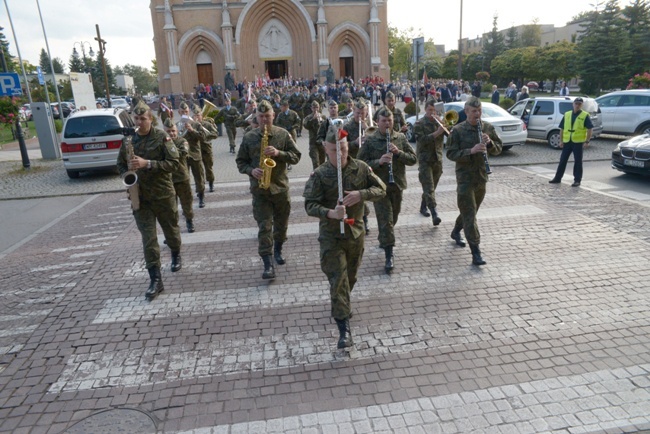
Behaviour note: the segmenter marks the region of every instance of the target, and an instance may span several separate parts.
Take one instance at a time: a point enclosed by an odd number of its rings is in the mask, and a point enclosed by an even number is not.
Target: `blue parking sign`
[[[0,96],[22,96],[22,90],[18,73],[0,73]]]

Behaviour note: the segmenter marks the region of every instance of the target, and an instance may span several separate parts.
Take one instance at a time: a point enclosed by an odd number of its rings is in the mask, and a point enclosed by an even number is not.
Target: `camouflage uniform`
[[[194,216],[192,205],[193,200],[190,182],[189,172],[187,166],[187,161],[189,146],[187,140],[177,136],[173,141],[179,153],[179,170],[172,173],[172,179],[176,195],[180,201],[183,213],[186,220],[193,220]]]
[[[403,134],[394,132],[391,135],[391,143],[397,146],[400,152],[393,155],[392,163],[394,184],[389,184],[389,165],[380,165],[379,160],[381,156],[387,153],[387,137],[377,129],[373,134],[367,136],[359,154],[359,159],[366,162],[382,180],[387,186],[386,197],[374,203],[374,207],[379,228],[378,240],[381,248],[391,247],[395,245],[394,226],[397,222],[402,200],[402,192],[407,186],[405,167],[415,165],[417,161],[415,152],[408,142]]]
[[[359,138],[359,126],[363,121],[358,122],[352,119],[346,123],[343,128],[348,134],[347,138],[348,142],[349,150],[349,155],[353,158],[357,158],[360,149]]]
[[[344,119],[354,110],[346,108],[342,110],[338,113],[339,118],[343,118]]]
[[[172,173],[177,172],[180,166],[179,153],[174,143],[164,131],[157,129],[152,125],[150,132],[146,136],[134,135],[132,142],[135,155],[151,161],[151,169],[144,168],[137,170],[139,188],[140,208],[133,211],[138,228],[141,233],[145,260],[147,269],[154,267],[161,268],[160,249],[157,237],[156,220],[161,227],[168,245],[172,252],[179,252],[181,247],[181,239],[178,224],[178,216],[175,190],[172,180]],[[127,153],[124,140],[118,156],[117,166],[121,176],[128,171]]]
[[[402,127],[407,124],[403,113],[399,108],[395,107],[392,110],[387,106],[384,107],[389,110],[393,113],[393,118],[394,122],[393,127],[393,131],[400,132]],[[373,115],[373,120],[376,125],[378,118],[378,111],[375,111]]]
[[[300,119],[304,118],[304,114],[302,108],[306,100],[304,96],[301,92],[295,92],[288,97],[289,108],[294,111],[298,115]],[[298,128],[301,130],[296,133],[301,133],[302,125],[301,124]],[[276,117],[277,120],[277,114]],[[295,142],[295,136],[294,139]]]
[[[419,165],[419,180],[422,186],[423,191],[422,198],[428,208],[433,211],[437,206],[435,195],[435,191],[443,171],[443,158],[444,134],[434,137],[432,134],[438,130],[438,124],[434,121],[425,116],[416,122],[414,129],[414,133],[417,141],[417,157]]]
[[[322,106],[325,100],[324,100],[323,96],[319,92],[315,92],[310,94],[308,99],[307,100],[303,105],[302,110],[303,110],[303,114],[302,119],[306,118],[308,115],[312,113],[312,103],[315,101],[319,103],[319,106]]]
[[[274,124],[275,125],[284,129],[289,132],[294,142],[296,142],[297,138],[297,132],[302,129],[301,119],[299,115],[293,110],[289,109],[287,114],[287,111],[282,111],[275,117]]]
[[[273,126],[268,133],[268,145],[274,147],[280,151],[280,155],[273,158],[277,165],[272,169],[271,184],[268,190],[260,189],[258,180],[251,175],[254,168],[259,168],[261,145],[263,132],[261,128],[253,129],[244,136],[237,155],[236,163],[240,173],[250,175],[250,188],[253,198],[253,214],[259,228],[258,237],[258,251],[261,257],[273,254],[274,240],[281,243],[287,240],[287,231],[290,208],[289,184],[286,168],[287,164],[298,164],[301,155],[290,135],[284,129]]]
[[[325,160],[325,152],[322,143],[318,144],[318,134],[321,124],[327,123],[322,120],[322,114],[320,123],[315,113],[311,113],[303,120],[303,125],[309,134],[309,155],[314,169],[321,165]]]
[[[473,126],[466,121],[455,126],[451,133],[446,155],[451,160],[456,162],[457,196],[457,202],[460,214],[456,220],[454,231],[464,230],[466,238],[471,245],[479,246],[480,236],[476,215],[485,195],[488,178],[482,153],[471,154],[469,150],[479,142],[479,135],[477,126]],[[500,154],[502,149],[502,143],[493,126],[486,122],[482,122],[482,132],[489,135],[493,145],[488,150],[489,154],[494,155]]]
[[[189,121],[194,131],[186,131],[183,137],[188,143],[188,152],[187,165],[189,170],[191,170],[195,185],[196,192],[201,195],[204,194],[205,188],[205,175],[204,166],[202,162],[201,141],[205,138],[205,133],[198,123],[193,121]],[[182,129],[179,121],[178,126],[179,130]]]
[[[340,221],[327,218],[328,210],[336,208],[338,197],[337,168],[328,162],[318,167],[307,181],[303,195],[305,199],[305,207],[307,214],[320,219],[319,230],[320,254],[321,269],[326,275],[330,284],[331,314],[335,319],[342,320],[349,318],[351,311],[350,294],[357,279],[357,274],[364,251],[364,227],[362,221],[364,201],[373,201],[381,199],[385,194],[385,185],[365,162],[348,157],[347,165],[342,168],[343,188],[347,191],[360,191],[362,199],[360,203],[346,208],[347,217],[355,220],[353,225],[345,225],[345,236],[340,235]]]
[[[202,160],[205,170],[205,177],[211,187],[212,192],[212,186],[215,180],[214,169],[214,163],[213,150],[211,141],[218,137],[217,129],[214,123],[207,120],[202,120],[201,125],[206,131],[204,137],[200,143]]]
[[[236,133],[236,122],[240,116],[239,111],[235,108],[231,106],[226,106],[221,110],[220,114],[223,113],[224,119],[224,123],[229,142],[230,150],[231,153],[234,153],[236,145],[235,143]]]

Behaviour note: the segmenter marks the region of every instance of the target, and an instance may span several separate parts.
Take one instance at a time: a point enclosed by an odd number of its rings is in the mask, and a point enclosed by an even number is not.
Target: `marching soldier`
[[[406,122],[405,118],[401,110],[395,106],[396,100],[395,96],[393,92],[390,91],[386,93],[385,102],[386,108],[390,110],[393,114],[394,123],[393,126],[393,130],[399,132],[404,133],[408,130],[408,126]],[[376,111],[373,120],[377,122],[378,115]]]
[[[303,114],[302,119],[306,118],[310,114],[312,113],[313,102],[318,102],[320,106],[324,101],[322,94],[318,92],[318,86],[313,86],[310,94],[307,100],[304,104],[302,108],[303,110]]]
[[[379,110],[378,119],[378,129],[372,134],[367,136],[358,158],[366,162],[384,182],[387,186],[386,197],[374,203],[374,207],[379,229],[378,239],[381,247],[385,250],[385,270],[389,275],[394,267],[393,248],[395,244],[394,227],[397,222],[401,208],[402,192],[407,186],[405,167],[415,165],[417,161],[415,152],[402,133],[392,131],[393,125],[393,114],[384,107]]]
[[[204,196],[205,198],[205,172],[202,159],[201,142],[205,136],[205,131],[200,124],[192,120],[189,116],[189,107],[185,102],[181,102],[179,109],[181,115],[181,119],[177,124],[178,131],[184,131],[182,137],[186,139],[189,147],[188,152],[187,164],[192,173],[195,184],[195,188],[199,202],[199,208],[205,207]]]
[[[235,150],[236,126],[236,122],[240,116],[239,111],[231,105],[231,100],[230,95],[226,93],[225,96],[225,102],[226,106],[222,109],[220,113],[223,113],[224,123],[229,142],[230,149],[230,153],[235,154]]]
[[[298,118],[303,119],[302,108],[305,102],[305,98],[301,91],[299,85],[294,88],[294,93],[289,96],[288,102],[290,109],[294,111],[300,117]],[[300,131],[297,131],[297,137],[301,136],[302,125],[299,126]],[[285,109],[281,107],[281,111],[285,111]],[[295,142],[295,136],[294,139]]]
[[[436,226],[440,224],[441,220],[437,213],[435,193],[439,180],[443,172],[443,165],[442,154],[444,143],[444,130],[439,123],[434,120],[436,113],[435,107],[436,101],[430,98],[425,105],[425,116],[416,122],[414,129],[414,133],[417,141],[417,156],[419,167],[419,180],[422,186],[423,191],[420,212],[427,217],[432,215],[433,225]]]
[[[214,161],[212,145],[211,141],[219,136],[218,135],[216,125],[212,122],[203,119],[202,110],[197,106],[195,106],[193,119],[204,129],[204,136],[200,142],[202,161],[204,166],[206,179],[209,185],[209,191],[214,193],[214,183],[215,179],[214,170]]]
[[[160,99],[158,111],[158,115],[163,123],[163,125],[168,118],[173,118],[173,112],[171,108],[170,109],[170,105],[165,96],[164,96]]]
[[[340,118],[345,119],[349,114],[353,112],[354,107],[353,102],[354,101],[350,98],[345,102],[346,104],[346,108],[340,111],[338,114]]]
[[[164,290],[161,273],[160,249],[157,238],[156,221],[160,225],[172,253],[171,272],[178,272],[182,266],[180,253],[181,247],[181,240],[178,222],[176,197],[171,174],[179,170],[179,153],[173,142],[165,132],[153,126],[154,116],[150,108],[143,102],[139,102],[134,109],[134,120],[138,130],[132,139],[133,157],[129,159],[126,141],[131,138],[124,138],[117,160],[117,166],[121,176],[130,170],[136,171],[138,178],[140,208],[133,211],[138,228],[141,233],[146,266],[151,280],[145,295],[146,299],[151,300]]]
[[[289,108],[289,103],[286,99],[281,102],[281,110],[277,117],[276,117],[274,121],[274,125],[281,127],[288,131],[295,143],[297,139],[297,131],[302,128],[301,123],[301,119],[297,112]]]
[[[312,162],[313,169],[321,165],[325,160],[325,153],[322,144],[317,144],[317,137],[321,124],[323,123],[319,104],[316,100],[311,103],[311,113],[304,118],[303,125],[309,134],[309,155]]]
[[[325,139],[330,126],[332,126],[332,120],[339,119],[338,112],[338,104],[333,100],[328,101],[328,113],[329,117],[324,120],[321,124],[318,131],[316,141],[319,146],[324,146]],[[347,144],[347,138],[346,141]]]
[[[259,127],[245,134],[237,155],[236,162],[239,172],[248,175],[250,180],[250,190],[253,197],[253,214],[259,228],[258,237],[258,251],[264,263],[263,279],[275,279],[275,271],[271,258],[272,253],[276,262],[280,265],[287,263],[282,256],[283,243],[287,240],[288,220],[291,208],[290,204],[289,185],[286,166],[290,164],[297,164],[301,156],[292,138],[286,130],[273,125],[274,113],[269,101],[263,101],[259,104],[256,115]],[[275,161],[276,165],[271,172],[269,189],[260,188],[259,181],[265,172],[260,166],[260,152]],[[267,146],[261,152],[262,141],[267,139]]]
[[[352,314],[350,296],[357,279],[357,272],[361,263],[364,250],[364,230],[361,220],[364,210],[364,201],[375,201],[384,197],[386,188],[384,184],[368,165],[362,161],[353,159],[348,155],[348,146],[344,131],[331,127],[328,131],[324,144],[328,161],[316,168],[307,182],[304,190],[305,208],[308,215],[319,218],[319,236],[321,269],[326,275],[330,284],[331,314],[335,319],[340,335],[337,346],[340,350],[353,345],[349,320]],[[340,138],[340,146],[342,177],[344,192],[342,203],[338,205],[337,138]],[[339,224],[346,215],[348,219],[355,219],[352,224],[345,224],[343,235]]]
[[[456,162],[457,196],[457,201],[460,214],[456,220],[451,236],[459,247],[465,247],[465,241],[461,238],[460,229],[464,230],[466,238],[470,245],[473,265],[482,265],[486,264],[481,255],[479,247],[480,235],[476,217],[479,208],[484,198],[486,191],[487,176],[485,154],[497,155],[501,153],[502,143],[493,126],[486,122],[481,122],[481,116],[482,112],[480,99],[472,96],[465,103],[464,109],[467,115],[467,120],[456,125],[451,132],[446,156],[451,160]]]
[[[354,103],[353,115],[353,119],[344,124],[344,128],[347,133],[349,152],[352,158],[357,158],[361,146],[362,146],[365,139],[365,131],[367,128],[365,121],[368,112],[368,108],[365,101],[361,98]],[[370,212],[369,206],[365,202],[363,220],[367,236],[370,232],[368,224],[368,216]],[[361,135],[359,134],[361,130]]]
[[[176,126],[170,117],[164,123],[165,130],[172,140],[179,151],[179,170],[172,173],[172,179],[176,195],[180,201],[188,232],[191,233],[195,232],[195,227],[193,223],[193,219],[194,215],[192,207],[193,198],[191,189],[189,172],[187,166],[187,161],[189,146],[188,142],[183,138],[178,136],[178,131]]]

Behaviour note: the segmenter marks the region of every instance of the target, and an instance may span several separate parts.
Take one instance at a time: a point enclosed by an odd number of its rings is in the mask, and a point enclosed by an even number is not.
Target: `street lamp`
[[[77,57],[78,57],[78,52],[76,48],[77,45],[79,45],[81,49],[84,61],[86,60],[86,56],[85,45],[86,43],[89,47],[89,56],[92,58],[95,54],[93,50],[90,42],[84,41],[80,41],[82,42],[75,42],[73,45],[73,55]]]

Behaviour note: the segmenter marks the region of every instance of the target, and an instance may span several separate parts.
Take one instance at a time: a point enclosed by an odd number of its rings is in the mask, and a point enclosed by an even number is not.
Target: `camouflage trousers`
[[[319,166],[325,162],[325,154],[324,147],[315,143],[309,143],[309,156],[312,162],[313,169],[315,169]]]
[[[176,193],[176,197],[179,199],[184,217],[188,220],[193,220],[194,216],[192,205],[193,199],[191,187],[189,179],[185,181],[177,182],[174,183],[174,188]]]
[[[178,216],[177,205],[175,196],[171,196],[167,198],[157,199],[154,201],[140,201],[140,209],[133,211],[136,222],[138,228],[141,233],[146,267],[148,269],[154,266],[161,267],[160,254],[160,248],[157,237],[156,221],[159,224],[164,234],[167,244],[172,251],[180,251],[181,247],[181,238],[178,223]]]
[[[467,240],[471,244],[479,245],[480,241],[480,235],[477,220],[477,213],[486,193],[486,183],[480,182],[469,182],[459,183],[457,187],[457,203],[460,213],[455,222],[455,230],[463,229]]]
[[[253,215],[258,225],[258,252],[260,256],[272,255],[274,241],[283,242],[287,239],[288,220],[290,215],[291,207],[289,192],[286,191],[281,193],[271,194],[270,192],[258,193],[253,193]]]
[[[401,208],[402,198],[402,191],[396,185],[387,185],[386,196],[378,201],[373,203],[378,225],[378,240],[381,248],[395,245],[394,226],[396,225]]]
[[[331,312],[332,317],[342,320],[350,317],[351,309],[350,295],[357,280],[357,272],[361,264],[362,258],[364,251],[364,234],[355,239],[351,237],[345,239],[329,238],[319,238],[320,244],[320,258],[321,268],[327,277],[330,286]]]
[[[435,189],[436,189],[441,176],[443,172],[443,166],[441,161],[434,161],[430,162],[419,162],[419,166],[418,170],[419,180],[422,186],[423,193],[422,198],[425,202],[427,207],[430,209],[436,208],[437,204],[435,196]]]
[[[233,125],[227,125],[226,123],[225,127],[227,135],[229,142],[229,146],[234,149],[236,146],[235,142],[237,130],[237,127]]]
[[[213,154],[212,143],[202,143],[201,146],[202,161],[204,166],[205,172],[205,180],[209,182],[214,182],[215,179],[213,167],[214,163]]]
[[[193,160],[188,158],[187,162],[188,168],[191,172],[195,183],[195,189],[197,193],[203,193],[205,190],[205,175],[203,163],[201,160]]]

